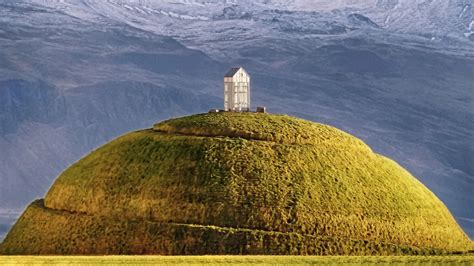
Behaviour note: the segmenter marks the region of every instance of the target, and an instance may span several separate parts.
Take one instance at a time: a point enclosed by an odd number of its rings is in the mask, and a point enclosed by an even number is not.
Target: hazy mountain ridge
[[[0,189],[0,208],[21,208],[33,199],[42,195],[55,177],[68,165],[99,145],[122,133],[149,125],[164,118],[198,112],[221,106],[221,78],[229,66],[245,65],[253,77],[253,103],[267,105],[272,112],[283,112],[334,125],[350,132],[366,141],[378,152],[395,159],[408,169],[441,198],[468,232],[473,235],[472,211],[474,182],[473,163],[473,104],[474,50],[465,30],[474,16],[468,1],[322,1],[316,6],[313,1],[225,1],[140,1],[3,1],[0,8],[0,69],[0,178],[3,185]],[[441,6],[447,13],[428,15]],[[392,18],[385,22],[385,14],[391,14]]]

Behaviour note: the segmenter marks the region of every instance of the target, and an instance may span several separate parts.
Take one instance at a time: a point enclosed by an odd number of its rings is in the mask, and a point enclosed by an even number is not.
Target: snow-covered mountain
[[[271,10],[285,11],[286,15],[292,12],[314,12],[313,20],[318,21],[317,17],[328,19],[340,18],[353,14],[362,14],[368,17],[378,25],[398,32],[430,35],[435,38],[449,36],[455,38],[462,36],[468,37],[473,33],[474,13],[473,1],[469,0],[323,0],[194,0],[166,0],[162,1],[144,0],[131,1],[127,0],[109,0],[105,1],[83,0],[68,0],[48,1],[35,0],[30,2],[55,8],[81,18],[90,19],[93,15],[106,17],[130,23],[154,22],[149,19],[157,16],[185,20],[198,20],[209,21],[221,16],[259,20],[261,12]],[[303,23],[298,15],[294,17],[295,23]],[[165,29],[155,26],[155,30],[161,31]]]
[[[471,25],[474,17],[473,4],[472,0],[337,0],[333,1],[317,0],[296,0],[292,1],[278,1],[283,5],[288,2],[289,8],[293,10],[313,10],[317,11],[324,10],[342,10],[364,14],[369,17],[379,25],[385,28],[390,28],[397,31],[408,33],[416,33],[436,35],[440,36],[447,35],[453,36],[459,34],[470,35],[472,31]]]
[[[473,3],[469,0],[292,0],[180,0],[153,1],[149,0],[82,0],[34,0],[24,1],[2,0],[0,6],[0,229],[8,228],[2,222],[2,217],[9,217],[5,224],[11,223],[11,213],[21,209],[34,198],[40,197],[65,167],[99,145],[123,133],[138,128],[151,126],[156,121],[173,116],[205,111],[221,105],[221,80],[228,67],[243,64],[252,75],[254,103],[268,106],[270,111],[287,113],[337,126],[363,139],[377,151],[394,159],[412,172],[444,201],[468,233],[474,237],[474,103],[474,26]]]

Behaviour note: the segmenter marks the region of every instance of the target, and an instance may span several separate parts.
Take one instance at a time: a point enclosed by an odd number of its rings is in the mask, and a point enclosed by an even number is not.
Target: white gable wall
[[[240,68],[234,75],[233,77],[224,77],[224,109],[227,111],[250,111],[250,77],[244,69]]]

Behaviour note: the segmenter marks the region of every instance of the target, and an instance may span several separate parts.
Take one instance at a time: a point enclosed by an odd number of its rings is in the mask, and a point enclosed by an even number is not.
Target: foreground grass
[[[0,265],[36,264],[54,265],[69,264],[92,265],[104,264],[109,265],[155,265],[159,264],[166,265],[223,265],[236,264],[243,265],[254,264],[252,265],[299,264],[332,265],[350,264],[367,265],[379,264],[392,265],[408,264],[429,265],[444,265],[448,264],[457,265],[474,265],[474,256],[4,256],[0,256]]]

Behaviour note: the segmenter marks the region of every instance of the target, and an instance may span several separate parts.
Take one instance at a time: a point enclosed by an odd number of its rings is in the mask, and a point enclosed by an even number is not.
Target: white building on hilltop
[[[235,67],[230,70],[224,77],[224,110],[227,111],[242,112],[246,112],[250,111],[250,77],[246,71],[241,67]]]

